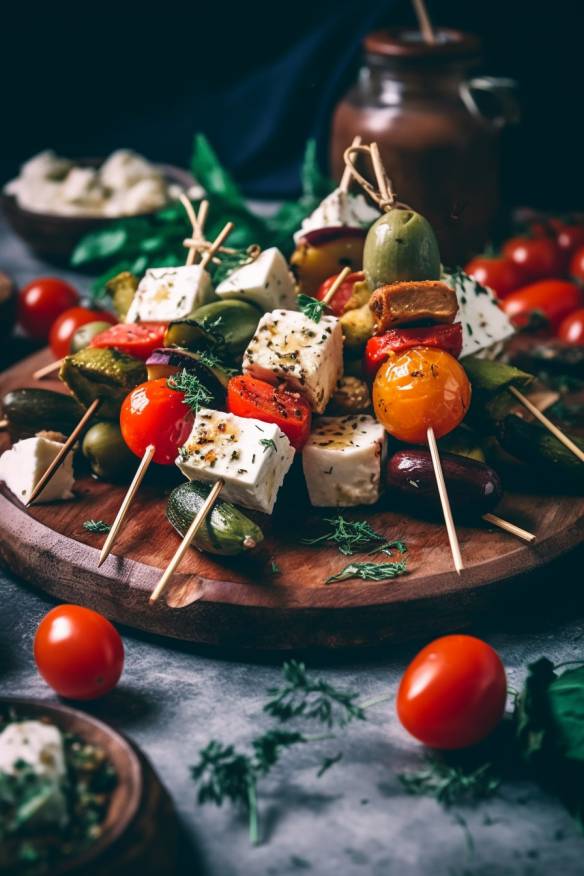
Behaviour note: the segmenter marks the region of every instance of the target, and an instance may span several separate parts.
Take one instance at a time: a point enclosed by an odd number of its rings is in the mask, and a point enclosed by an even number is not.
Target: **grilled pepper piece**
[[[460,323],[456,323],[449,325],[439,325],[428,327],[400,328],[391,329],[381,335],[370,338],[366,346],[364,360],[364,369],[368,377],[373,379],[379,368],[392,354],[398,355],[406,350],[417,346],[436,347],[444,350],[456,358],[460,356],[462,348],[462,327]]]
[[[117,419],[122,401],[130,390],[146,380],[146,369],[143,362],[110,349],[87,348],[65,358],[60,370],[60,377],[81,404],[87,407],[98,397],[103,401],[98,411],[101,419]]]

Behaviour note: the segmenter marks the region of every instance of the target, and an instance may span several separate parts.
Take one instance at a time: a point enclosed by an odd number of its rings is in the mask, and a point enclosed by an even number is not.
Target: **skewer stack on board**
[[[435,235],[424,217],[396,199],[375,143],[363,147],[357,138],[345,153],[346,169],[340,184],[302,224],[292,262],[297,272],[297,284],[278,249],[240,253],[223,245],[233,226],[229,222],[212,244],[204,239],[205,201],[196,215],[190,202],[183,200],[192,228],[185,267],[150,269],[137,285],[123,324],[105,333],[96,346],[64,359],[60,374],[86,412],[65,443],[47,450],[54,458],[28,498],[32,502],[44,491],[88,422],[97,414],[120,423],[122,437],[140,463],[100,553],[99,565],[107,559],[150,464],[176,465],[187,479],[170,496],[168,516],[183,538],[149,600],[157,602],[191,544],[212,553],[233,555],[253,549],[262,539],[261,529],[239,509],[270,514],[298,452],[311,504],[318,508],[352,508],[378,505],[387,482],[394,489],[408,453],[432,471],[456,572],[464,568],[447,485],[452,462],[436,443],[458,426],[468,412],[475,379],[465,357],[506,338],[513,330],[486,289],[478,294],[454,276],[443,275]],[[140,359],[123,354],[116,330],[125,326],[151,332],[149,353]],[[372,405],[365,382],[342,373],[351,359],[355,331],[365,351],[362,367],[371,380]],[[493,477],[493,505],[483,519],[529,542],[535,536],[492,512],[500,492]],[[218,547],[213,522],[226,512],[238,522],[238,536]],[[361,407],[338,409],[339,397],[354,381],[363,395]],[[371,159],[376,185],[371,184],[354,166],[358,155]],[[376,207],[348,191],[354,178]],[[188,519],[172,511],[173,496],[189,508]],[[418,448],[388,455],[393,441]],[[511,383],[507,391],[524,404],[525,396]],[[321,277],[313,271],[316,260],[329,269]],[[107,372],[108,381],[100,383],[99,374]],[[415,476],[407,483],[421,487]]]

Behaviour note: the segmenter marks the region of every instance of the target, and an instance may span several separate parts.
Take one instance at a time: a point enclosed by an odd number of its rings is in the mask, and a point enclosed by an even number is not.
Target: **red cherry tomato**
[[[581,289],[576,284],[563,280],[542,280],[512,292],[501,304],[502,308],[517,328],[528,325],[531,313],[545,317],[551,330],[556,332],[565,317],[578,308],[584,305],[584,296]]]
[[[228,385],[227,396],[228,410],[235,415],[247,418],[254,418],[277,425],[288,438],[295,449],[300,450],[308,439],[311,428],[311,409],[307,402],[297,393],[278,387],[272,386],[266,382],[244,375],[231,378]]]
[[[460,749],[476,744],[488,736],[501,720],[504,712],[507,689],[505,671],[499,656],[489,645],[477,638],[465,635],[451,635],[437,639],[421,650],[408,667],[402,678],[397,695],[397,711],[399,719],[406,730],[427,746],[439,749]]]
[[[571,277],[580,282],[584,282],[584,246],[576,250],[570,262],[569,273]]]
[[[584,346],[584,307],[573,312],[562,321],[558,331],[558,337],[564,342],[568,344],[575,345]]]
[[[94,321],[105,321],[114,324],[118,321],[112,314],[106,311],[94,310],[82,307],[73,307],[63,312],[54,322],[49,333],[49,344],[56,358],[60,359],[69,354],[72,337],[81,326]]]
[[[367,341],[363,363],[364,370],[368,377],[373,379],[381,365],[393,354],[397,355],[409,349],[420,346],[438,348],[444,350],[457,359],[460,355],[463,343],[462,328],[460,322],[449,325],[437,325],[428,327],[391,329],[379,336],[374,336]]]
[[[514,238],[506,243],[503,249],[503,255],[516,265],[522,276],[522,283],[527,283],[542,279],[561,277],[564,273],[564,258],[555,240],[551,238]]]
[[[156,448],[152,459],[159,464],[169,465],[174,463],[179,448],[186,440],[192,428],[194,417],[192,410],[184,403],[184,393],[168,388],[167,378],[160,378],[140,384],[129,393],[122,404],[120,416],[120,425],[123,438],[128,446],[138,457],[142,457],[150,444]]]
[[[559,229],[556,239],[557,245],[564,259],[564,270],[568,271],[574,253],[582,247],[584,247],[584,225],[570,224],[565,224]]]
[[[107,693],[117,684],[122,672],[124,661],[124,649],[121,637],[111,623],[97,612],[78,606],[65,604],[52,609],[43,619],[38,627],[34,642],[34,657],[41,676],[60,696],[80,700],[94,699]]]
[[[18,296],[18,322],[31,338],[44,341],[48,338],[50,329],[55,320],[66,310],[75,306],[79,300],[79,296],[76,290],[69,284],[57,278],[43,277],[33,281],[21,289]]]
[[[475,258],[466,266],[465,271],[482,285],[488,287],[494,291],[500,300],[523,284],[523,276],[520,269],[510,259],[481,256]]]
[[[365,276],[363,272],[353,272],[348,275],[337,291],[328,305],[331,312],[337,316],[341,316],[347,303],[353,294],[355,283],[364,281]],[[334,274],[326,279],[321,285],[318,290],[315,297],[322,301],[339,274]]]
[[[102,331],[92,339],[89,346],[96,348],[114,348],[120,352],[138,359],[146,361],[155,349],[163,346],[164,337],[168,324],[166,323],[147,322],[132,324],[118,324],[107,330]]]

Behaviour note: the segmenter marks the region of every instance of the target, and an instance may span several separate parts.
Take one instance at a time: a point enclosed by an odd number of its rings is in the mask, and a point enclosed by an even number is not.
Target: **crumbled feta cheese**
[[[179,452],[176,464],[189,480],[212,482],[222,479],[225,483],[221,496],[239,505],[269,514],[273,511],[279,489],[294,458],[294,451],[288,439],[277,426],[252,418],[243,418],[230,414],[202,408],[197,413],[191,434]]]
[[[312,214],[303,220],[301,227],[294,235],[294,239],[297,244],[308,232],[330,227],[346,227],[360,229],[366,229],[379,218],[380,212],[369,204],[362,194],[347,193],[338,188],[325,198]]]
[[[444,281],[456,291],[459,308],[457,320],[461,322],[463,334],[463,343],[461,358],[485,350],[505,340],[514,334],[515,330],[512,324],[497,302],[496,297],[492,290],[479,284],[476,280],[463,272],[452,275],[444,275]]]
[[[64,201],[75,204],[79,204],[89,206],[99,206],[105,199],[105,192],[99,182],[98,173],[96,169],[92,168],[72,167],[61,186],[61,197]]]
[[[126,322],[153,321],[163,322],[186,318],[199,307],[215,299],[210,276],[199,264],[190,266],[154,268],[148,269],[139,284],[126,317]]]
[[[55,824],[64,825],[68,819],[67,806],[63,788],[66,777],[65,757],[62,734],[58,728],[53,725],[34,720],[9,723],[0,734],[0,772],[13,776],[20,764],[26,764],[39,776],[47,780],[45,793],[32,800],[36,810],[27,813],[27,822],[32,823]]]
[[[100,175],[103,185],[112,190],[128,189],[141,180],[153,177],[162,178],[156,167],[144,158],[131,150],[121,149],[113,152],[100,168]]]
[[[18,441],[0,456],[0,482],[4,482],[10,491],[23,503],[27,503],[35,486],[63,446],[60,442],[37,436]],[[73,498],[72,487],[74,482],[72,457],[70,453],[63,461],[36,501],[46,502]]]
[[[301,313],[287,310],[275,310],[262,316],[255,334],[248,346],[243,357],[243,371],[268,382],[275,383],[283,380],[293,389],[302,394],[317,413],[322,413],[331,397],[343,372],[343,358],[342,351],[343,341],[341,325],[337,317],[325,316],[317,323]]]
[[[382,469],[386,454],[386,434],[384,428],[372,417],[365,414],[340,417],[324,417],[319,419],[302,453],[303,470],[311,503],[318,507],[343,507],[374,504],[379,498],[382,490]]]
[[[277,248],[273,247],[264,251],[253,261],[236,269],[218,285],[215,291],[220,298],[241,298],[257,305],[265,312],[279,307],[293,310],[297,308],[294,280],[284,256]]]

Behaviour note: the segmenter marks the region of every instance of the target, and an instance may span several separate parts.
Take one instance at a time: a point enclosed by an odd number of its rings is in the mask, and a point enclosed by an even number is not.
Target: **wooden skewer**
[[[432,44],[436,44],[436,38],[424,0],[413,0],[414,8],[418,22],[419,27],[425,42]]]
[[[203,269],[205,268],[219,249],[224,241],[234,228],[234,223],[228,221],[226,224],[211,245],[211,246],[204,254],[200,264]]]
[[[75,442],[87,423],[96,412],[101,404],[102,399],[98,398],[93,400],[74,429],[69,436],[53,461],[49,466],[35,486],[26,505],[30,506],[50,481],[63,460],[72,449]]]
[[[219,495],[224,486],[224,480],[218,480],[213,486],[207,498],[192,522],[182,541],[150,597],[149,601],[152,605],[158,600],[164,591],[169,581],[200,528],[206,519]]]
[[[482,517],[486,522],[522,539],[527,542],[533,542],[536,538],[535,534],[528,531],[496,515],[490,513],[486,513]]]
[[[346,266],[337,276],[321,302],[325,306],[329,304],[344,281],[351,272],[351,266]]]
[[[339,185],[339,188],[341,192],[347,193],[349,189],[352,178],[352,172],[351,167],[346,165]],[[358,135],[354,137],[351,146],[352,148],[361,145],[362,140],[361,136]]]
[[[461,556],[459,543],[453,519],[449,500],[434,431],[431,426],[427,431],[427,438],[431,455],[439,494],[451,550],[454,566],[459,575],[464,567]]]
[[[515,386],[509,386],[508,389],[523,406],[540,422],[568,449],[582,462],[584,462],[584,451],[579,447],[526,397]]]
[[[372,142],[370,145],[370,154],[378,188],[381,195],[384,201],[390,201],[392,198],[392,193],[389,189],[386,173],[381,158],[377,142]]]
[[[115,540],[131,504],[146,474],[155,452],[155,446],[151,444],[146,449],[133,479],[121,505],[104,544],[102,548],[98,562],[98,567],[100,567],[109,555],[113,547]]]
[[[38,380],[42,379],[55,371],[59,370],[64,359],[59,359],[35,371],[32,375],[33,379]]]

